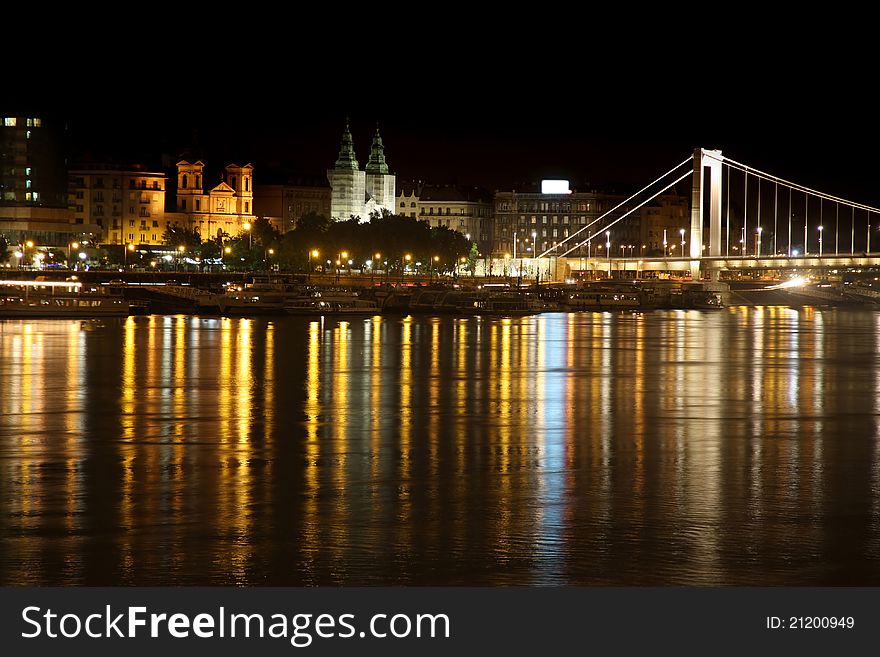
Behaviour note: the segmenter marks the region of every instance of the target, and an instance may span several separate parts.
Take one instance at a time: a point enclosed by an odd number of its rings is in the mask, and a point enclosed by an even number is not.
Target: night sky
[[[445,59],[410,57],[405,49],[382,60],[390,74],[377,85],[379,63],[371,63],[360,72],[345,74],[318,57],[299,67],[277,60],[258,60],[246,67],[251,81],[245,94],[213,93],[206,83],[198,94],[173,80],[150,87],[147,101],[130,102],[129,83],[103,80],[100,93],[79,92],[39,99],[27,90],[13,98],[36,111],[48,106],[67,121],[73,155],[139,161],[156,166],[164,153],[173,160],[190,149],[212,166],[252,161],[258,185],[260,173],[281,167],[300,173],[322,175],[335,161],[346,117],[350,117],[357,158],[363,167],[368,157],[371,136],[378,121],[385,142],[387,161],[398,179],[479,185],[491,189],[513,189],[546,176],[569,178],[574,186],[641,187],[688,156],[695,147],[717,148],[735,160],[820,191],[880,207],[879,167],[874,158],[880,137],[870,97],[853,91],[851,82],[859,72],[789,57],[761,67],[729,56],[713,77],[702,71],[691,73],[678,55],[672,67],[661,58],[597,60],[567,52],[530,63],[522,54],[509,60],[504,53],[472,52]],[[696,109],[699,98],[717,101]],[[211,80],[207,64],[200,79]]]

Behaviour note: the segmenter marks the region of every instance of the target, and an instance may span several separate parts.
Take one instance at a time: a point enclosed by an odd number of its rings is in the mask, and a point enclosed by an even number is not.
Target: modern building
[[[417,218],[428,223],[432,227],[444,226],[466,235],[477,244],[479,249],[491,248],[493,207],[492,195],[489,191],[479,187],[452,184],[438,185],[412,181],[401,184],[396,201],[396,214]]]
[[[240,233],[246,223],[253,222],[255,218],[254,204],[253,167],[250,163],[243,166],[231,163],[224,168],[223,179],[206,193],[204,189],[204,176],[205,164],[201,160],[191,163],[185,160],[177,162],[177,181],[176,212],[168,215],[169,222],[178,222],[198,232],[203,239],[212,239],[220,235],[234,235]]]
[[[306,214],[313,213],[329,218],[331,214],[331,189],[325,177],[294,174],[277,176],[275,181],[267,184],[256,185],[254,189],[254,207],[256,215],[267,217],[284,233],[295,228],[298,220]]]
[[[327,170],[327,176],[331,189],[331,200],[330,215],[332,220],[343,221],[355,216],[368,222],[371,212],[393,211],[395,198],[395,176],[390,174],[384,153],[384,146],[378,127],[372,141],[371,152],[365,170],[360,170],[355,154],[349,125],[346,124],[339,155],[333,169]]]
[[[71,238],[72,232],[71,219],[67,202],[67,166],[63,141],[63,127],[38,116],[0,116],[0,232],[11,244],[32,241],[41,245],[64,246]]]
[[[69,207],[73,217],[74,230],[78,233],[90,233],[95,235],[98,242],[111,244],[160,245],[167,223],[165,213],[166,175],[161,172],[148,171],[145,166],[135,165],[122,167],[104,164],[79,164],[69,173]]]

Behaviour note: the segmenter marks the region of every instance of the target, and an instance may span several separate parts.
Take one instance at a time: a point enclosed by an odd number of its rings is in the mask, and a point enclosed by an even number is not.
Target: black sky
[[[156,163],[164,153],[173,159],[192,146],[213,165],[251,161],[256,175],[282,165],[297,172],[321,174],[334,163],[346,117],[350,117],[358,161],[364,165],[377,121],[384,139],[388,163],[398,178],[480,185],[492,189],[508,189],[549,176],[569,178],[575,183],[644,185],[688,156],[695,147],[717,148],[737,161],[824,192],[880,207],[877,112],[866,83],[874,80],[866,59],[839,52],[834,61],[800,50],[745,59],[737,52],[720,52],[711,66],[695,67],[688,60],[688,43],[672,49],[664,40],[625,54],[586,47],[574,40],[565,48],[514,41],[490,42],[483,49],[391,47],[352,70],[337,65],[328,55],[333,46],[234,59],[201,51],[193,75],[181,76],[170,50],[145,65],[154,68],[157,75],[103,76],[97,86],[61,84],[70,72],[65,70],[51,93],[23,87],[7,97],[13,105],[54,112],[67,120],[73,153]],[[249,81],[243,88],[228,82],[237,78]],[[131,65],[122,61],[116,70],[127,71]]]

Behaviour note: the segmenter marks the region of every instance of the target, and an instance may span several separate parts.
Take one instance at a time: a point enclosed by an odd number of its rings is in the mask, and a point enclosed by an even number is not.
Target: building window
[[[156,234],[152,234],[152,239],[151,241],[155,242],[157,241],[157,237]]]
[[[411,208],[415,208],[417,207],[415,202],[411,202],[410,208],[411,206]]]
[[[8,127],[15,127],[16,125],[16,118],[8,117],[4,119],[4,125]]]
[[[200,175],[197,175],[196,178],[196,188],[199,189],[201,188],[201,179]]]
[[[195,199],[195,210],[198,211],[200,210],[200,199]]]
[[[81,213],[83,212],[83,205],[77,205],[76,208],[76,212]]]
[[[129,209],[129,213],[130,215],[134,215],[135,213],[135,208],[132,206],[130,206]]]
[[[29,189],[31,188],[32,184],[31,180],[27,178],[26,183],[26,188]]]
[[[235,189],[237,181],[237,177],[236,176],[232,176],[230,179],[230,186],[234,189]]]
[[[141,233],[143,234],[140,234],[140,242],[143,243],[146,241],[145,238],[145,234]]]
[[[134,227],[135,222],[133,221],[135,220],[129,220],[129,225],[130,227]]]
[[[158,227],[159,225],[158,221],[154,220],[152,222],[152,227]]]
[[[131,241],[135,240],[134,239],[134,234],[129,234],[128,236],[128,240]]]
[[[186,199],[182,199],[181,202],[181,209],[185,211],[186,209]]]
[[[249,188],[249,178],[247,177],[245,177],[245,191],[250,191]]]
[[[153,181],[153,189],[159,189],[159,185],[158,181]]]
[[[402,208],[405,208],[406,206],[405,202],[402,201],[400,204],[401,209]]]
[[[84,198],[84,194],[82,190],[76,192],[76,198],[78,199],[82,199]]]
[[[244,213],[247,214],[249,213],[249,202],[245,202],[244,205]]]
[[[28,176],[30,176],[32,171],[32,167],[26,167],[25,170],[25,174]]]
[[[182,177],[181,189],[186,189],[188,184],[188,178],[186,174],[185,173]]]

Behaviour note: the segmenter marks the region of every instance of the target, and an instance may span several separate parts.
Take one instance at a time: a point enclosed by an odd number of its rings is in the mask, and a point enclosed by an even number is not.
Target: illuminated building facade
[[[199,233],[203,239],[212,239],[220,235],[235,235],[241,232],[245,223],[253,222],[255,218],[254,206],[253,167],[250,163],[243,166],[232,164],[225,166],[222,181],[206,193],[204,191],[204,173],[205,165],[201,160],[191,163],[185,160],[177,162],[177,180],[176,213],[169,216],[169,221],[177,221]]]
[[[396,200],[396,214],[416,218],[426,222],[432,227],[443,226],[469,236],[481,250],[487,248],[492,237],[493,202],[491,193],[480,187],[457,185],[434,185],[417,182],[410,182],[401,184]]]
[[[394,211],[396,177],[390,173],[384,154],[384,146],[378,127],[372,141],[370,157],[364,170],[360,170],[355,154],[350,129],[346,123],[339,155],[333,169],[326,171],[331,190],[330,218],[337,221],[343,221],[355,216],[368,222],[371,212]]]
[[[63,150],[62,128],[40,117],[0,115],[0,231],[11,243],[31,240],[44,245],[62,245],[67,243],[73,231],[67,200],[66,162]]]
[[[152,172],[141,166],[117,167],[95,164],[78,166],[69,173],[69,206],[77,233],[93,233],[99,242],[112,244],[160,245],[167,224],[165,214],[166,174],[159,172]]]

